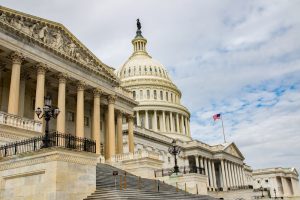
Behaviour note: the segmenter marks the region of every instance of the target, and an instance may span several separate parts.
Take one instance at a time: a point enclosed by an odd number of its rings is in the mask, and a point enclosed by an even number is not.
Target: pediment
[[[237,147],[234,143],[230,143],[229,145],[225,146],[224,150],[222,150],[229,154],[234,155],[232,156],[238,157],[242,159],[244,159],[244,157]]]
[[[114,83],[114,85],[119,85],[119,80],[114,73],[114,69],[106,65],[102,62],[86,47],[66,28],[61,24],[37,17],[13,10],[0,6],[0,27],[9,32],[19,36],[22,40],[26,39],[31,42],[37,44],[43,48],[47,49],[54,53],[83,67],[90,70],[108,80]]]

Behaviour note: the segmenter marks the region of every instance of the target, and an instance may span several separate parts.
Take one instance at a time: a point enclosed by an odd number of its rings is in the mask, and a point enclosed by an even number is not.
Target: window
[[[158,91],[154,90],[154,99],[157,99],[157,92]]]
[[[268,183],[268,180],[265,180],[266,183]]]
[[[257,183],[260,183],[260,180],[258,180]]]
[[[89,126],[89,117],[85,116],[84,117],[84,124],[85,126]]]
[[[171,92],[171,102],[173,102],[173,94]]]
[[[150,90],[147,90],[147,99],[150,99]]]
[[[133,99],[136,100],[136,93],[137,92],[133,91]]]
[[[143,99],[143,90],[140,90],[140,99]]]
[[[171,158],[169,156],[168,158],[168,163],[172,162],[171,161]]]
[[[70,121],[74,122],[75,120],[75,116],[74,112],[67,112],[67,120]]]
[[[160,99],[163,100],[163,91],[160,91]]]
[[[166,101],[168,101],[168,92],[166,92]]]

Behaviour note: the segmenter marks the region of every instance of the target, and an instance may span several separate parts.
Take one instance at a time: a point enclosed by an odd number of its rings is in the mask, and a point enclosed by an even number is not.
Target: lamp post
[[[275,200],[277,198],[276,193],[276,189],[274,187]]]
[[[264,197],[263,194],[263,187],[261,185],[260,190],[262,192],[262,196],[260,197]]]
[[[56,108],[52,107],[52,101],[50,96],[46,96],[48,97],[45,97],[45,104],[43,108],[43,111],[42,109],[38,107],[35,111],[35,112],[40,120],[41,119],[44,118],[46,122],[45,129],[45,134],[42,141],[43,142],[41,148],[47,148],[51,146],[50,142],[49,133],[49,122],[51,118],[56,118],[60,112],[58,108]]]
[[[176,141],[175,138],[172,142],[172,146],[168,147],[170,148],[168,149],[170,154],[174,155],[175,162],[174,169],[174,173],[176,173],[176,176],[179,172],[179,168],[177,164],[177,159],[176,155],[178,155],[180,153],[181,149],[180,147],[176,145]]]

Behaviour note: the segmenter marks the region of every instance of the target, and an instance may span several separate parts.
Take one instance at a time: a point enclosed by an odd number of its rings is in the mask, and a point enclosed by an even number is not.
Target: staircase
[[[162,199],[166,200],[173,199],[187,199],[210,200],[216,200],[215,198],[205,195],[195,195],[191,194],[167,184],[151,179],[140,178],[134,175],[119,169],[106,164],[97,164],[97,172],[96,191],[92,194],[83,200],[109,200],[124,199],[149,200]],[[114,177],[113,175],[113,171],[118,171],[118,175]],[[126,181],[123,180],[126,179]]]

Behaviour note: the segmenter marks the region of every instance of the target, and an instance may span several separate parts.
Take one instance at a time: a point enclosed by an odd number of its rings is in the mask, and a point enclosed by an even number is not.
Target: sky
[[[143,35],[148,40],[147,49],[150,55],[161,62],[167,69],[171,78],[182,92],[182,103],[191,111],[191,131],[194,138],[210,144],[223,143],[222,127],[220,119],[213,123],[212,116],[217,113],[221,113],[223,119],[226,138],[227,142],[234,142],[246,158],[245,162],[254,168],[279,167],[296,167],[300,172],[300,36],[300,0],[242,0],[212,0],[208,1],[192,0],[145,0],[141,1],[125,0],[119,1],[105,0],[25,0],[0,0],[1,5],[37,16],[61,23],[67,28],[81,41],[102,61],[108,65],[117,69],[128,59],[132,52],[131,41],[135,35],[137,18],[141,19]]]

